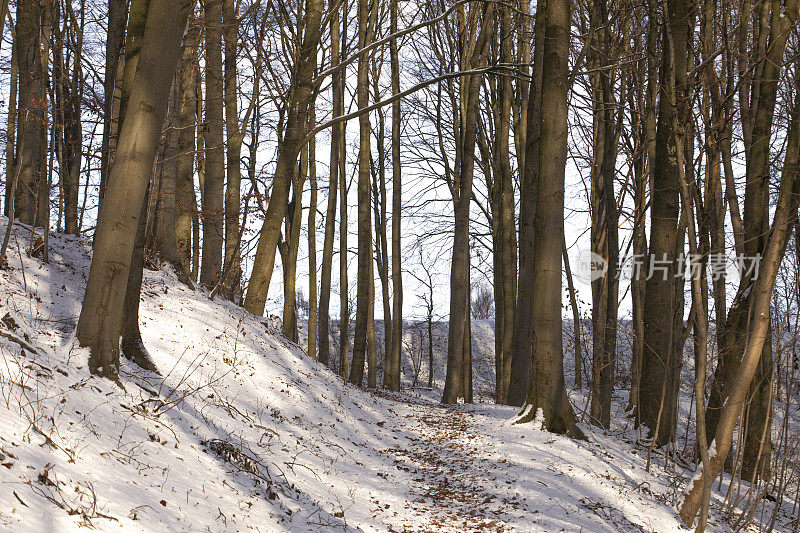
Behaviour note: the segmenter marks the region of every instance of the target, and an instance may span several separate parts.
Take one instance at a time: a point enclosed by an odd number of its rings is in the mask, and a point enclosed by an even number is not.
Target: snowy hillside
[[[336,375],[281,339],[267,321],[221,300],[209,301],[203,292],[187,290],[167,271],[145,271],[141,322],[145,343],[164,378],[124,362],[121,373],[125,391],[108,381],[88,376],[86,352],[72,340],[90,260],[87,242],[52,234],[50,264],[24,255],[31,234],[18,226],[9,248],[10,269],[0,272],[0,465],[0,529],[19,531],[70,531],[90,527],[103,531],[481,531],[681,531],[675,508],[684,480],[693,474],[673,465],[665,471],[661,453],[654,449],[651,473],[644,472],[648,448],[639,446],[626,418],[619,416],[608,434],[585,426],[590,441],[578,442],[525,426],[512,426],[515,409],[490,405],[442,407],[423,394],[393,396],[346,386]],[[791,532],[790,516],[780,516],[775,525]],[[580,411],[586,398],[575,394],[572,401]],[[725,530],[713,516],[710,530]]]

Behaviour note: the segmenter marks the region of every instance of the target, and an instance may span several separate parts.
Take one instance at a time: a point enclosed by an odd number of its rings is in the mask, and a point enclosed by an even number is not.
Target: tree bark
[[[114,97],[116,89],[117,72],[125,38],[125,29],[128,15],[127,3],[123,0],[110,0],[108,6],[108,20],[106,48],[104,82],[103,87],[104,91],[103,114],[103,134],[101,148],[101,173],[99,193],[99,203],[101,207],[105,191],[111,159],[112,138],[119,129],[119,124],[114,124]]]
[[[11,51],[9,89],[9,99],[7,119],[6,140],[6,161],[5,168],[7,176],[18,174],[21,170],[16,163],[15,150],[17,115],[17,100],[19,76],[17,48],[14,44]],[[13,186],[6,185],[5,192],[4,214],[10,221],[14,219],[15,210],[13,206],[15,196],[16,184],[15,178]]]
[[[614,184],[616,172],[617,144],[617,127],[615,121],[614,80],[609,66],[613,60],[610,56],[612,43],[608,23],[608,10],[605,0],[596,3],[592,24],[598,26],[595,50],[594,66],[601,70],[593,75],[594,138],[591,192],[592,206],[592,226],[591,231],[592,251],[606,261],[607,267],[605,274],[592,281],[593,317],[593,329],[592,399],[590,413],[593,423],[605,428],[610,427],[616,353],[618,301],[618,287],[617,268],[619,256],[618,241],[618,217]]]
[[[394,391],[400,391],[402,341],[403,333],[403,293],[401,255],[402,178],[400,148],[401,118],[401,104],[398,100],[392,104],[392,131],[391,135],[392,167],[392,245],[391,259],[393,299],[392,318],[392,339],[391,352],[386,354],[386,365],[384,377],[384,386],[388,389]],[[400,93],[399,55],[397,39],[391,39],[390,45],[391,91],[393,96]],[[390,0],[390,33],[396,33],[398,25],[398,9],[397,0]]]
[[[538,192],[535,217],[535,247],[533,288],[538,304],[532,309],[533,327],[533,369],[528,396],[518,423],[538,421],[544,429],[578,438],[583,438],[567,396],[563,368],[563,341],[561,307],[562,267],[562,242],[564,238],[564,198],[568,119],[568,69],[571,9],[569,0],[547,0],[544,27],[545,37],[541,105],[541,143]]]
[[[197,122],[195,80],[197,73],[197,59],[200,36],[200,27],[196,20],[190,20],[183,46],[182,57],[180,64],[179,104],[177,121],[178,131],[178,154],[176,178],[175,207],[175,224],[176,244],[178,259],[184,271],[190,273],[192,264],[192,222],[197,210],[194,185],[195,139]]]
[[[357,198],[358,202],[358,254],[356,312],[354,331],[353,355],[350,368],[349,382],[362,385],[367,346],[367,334],[370,299],[370,295],[374,290],[374,285],[371,290],[373,248],[372,237],[370,168],[371,152],[371,126],[368,112],[359,115],[359,153]],[[369,106],[369,69],[370,59],[368,53],[362,53],[358,60],[357,77],[357,105],[360,110]],[[372,14],[368,0],[358,0],[358,49],[364,48],[372,39]]]
[[[285,216],[292,173],[305,138],[309,108],[313,104],[314,92],[314,74],[316,67],[317,50],[321,35],[321,23],[324,0],[307,0],[303,22],[304,34],[292,75],[292,84],[293,90],[290,95],[284,136],[279,145],[271,196],[260,233],[249,286],[244,304],[246,310],[257,315],[262,315],[268,294],[282,222]]]
[[[644,347],[641,370],[640,395],[640,406],[641,421],[649,428],[649,435],[660,446],[674,440],[677,421],[678,379],[683,356],[682,333],[682,306],[678,301],[678,290],[682,295],[683,279],[681,275],[676,282],[677,263],[676,248],[682,249],[683,232],[679,230],[679,189],[677,151],[685,148],[675,145],[674,125],[667,92],[666,72],[674,63],[677,113],[678,120],[687,120],[688,107],[685,99],[687,78],[687,48],[694,23],[693,4],[684,0],[668,1],[668,23],[662,30],[662,60],[659,91],[660,95],[656,133],[656,142],[652,189],[649,278],[646,282],[643,316],[644,324]],[[668,30],[673,34],[674,47],[667,49]]]
[[[226,298],[235,301],[240,294],[241,267],[241,253],[239,244],[241,200],[241,150],[244,136],[239,124],[237,58],[239,19],[235,0],[223,0],[222,5],[224,44],[224,93],[226,136],[226,172],[227,186],[225,192],[225,247],[224,264],[226,269],[224,282]]]
[[[542,84],[543,74],[546,0],[541,0],[537,5],[535,19],[534,40],[533,75],[527,105],[527,116],[524,170],[521,182],[519,233],[519,266],[516,305],[518,309],[533,309],[535,297],[534,288],[534,249],[536,233],[535,226],[535,216],[538,191],[541,142]],[[533,322],[531,314],[519,312],[515,316],[513,338],[513,347],[509,388],[507,401],[510,405],[521,406],[525,403],[529,390],[532,371],[532,354]]]
[[[203,233],[200,283],[210,289],[216,285],[221,274],[223,259],[224,221],[224,192],[225,178],[223,124],[223,109],[224,99],[222,55],[222,30],[223,26],[222,9],[223,0],[208,0],[204,5],[206,31],[205,36],[206,61],[205,84],[206,88],[205,117],[206,130],[205,135],[205,171],[204,192],[202,198],[202,223]]]
[[[468,402],[471,395],[471,363],[466,359],[471,343],[469,336],[470,278],[469,266],[470,262],[469,235],[470,207],[472,196],[479,103],[479,93],[483,78],[483,74],[473,74],[464,78],[461,87],[463,134],[461,141],[461,164],[455,181],[451,186],[454,208],[454,236],[450,280],[451,285],[447,367],[442,402],[446,404],[456,404],[460,398]],[[471,24],[469,33],[464,33],[467,46],[466,69],[479,68],[486,64],[489,50],[489,35],[494,4],[482,5],[480,16],[471,10],[469,20],[464,25]],[[478,10],[477,5],[470,9]]]
[[[24,150],[18,150],[17,159],[22,164],[16,188],[15,209],[14,217],[31,226],[39,225],[43,219],[39,209],[47,192],[45,188],[46,156],[42,141],[46,136],[46,123],[47,97],[45,89],[45,72],[40,49],[43,44],[41,40],[41,29],[47,8],[38,0],[30,0],[19,3],[17,15],[15,43],[19,77],[18,100],[18,118],[17,135],[20,145]]]
[[[331,141],[328,189],[322,261],[320,277],[320,291],[318,321],[319,361],[327,366],[330,362],[330,302],[334,239],[339,176],[340,131],[345,125],[336,123],[331,130]],[[331,68],[335,68],[339,63],[340,50],[339,35],[340,18],[338,9],[334,8],[335,0],[331,0],[331,20],[330,24],[331,44]],[[333,117],[341,116],[343,112],[342,93],[342,86],[343,72],[332,76],[331,84],[332,88],[332,95]]]
[[[77,330],[77,336],[81,345],[90,348],[89,366],[92,373],[118,380],[120,331],[125,293],[136,234],[165,114],[171,82],[180,51],[180,40],[184,32],[192,4],[186,0],[151,0],[148,12],[140,63],[137,67],[130,98],[134,104],[123,123],[115,160],[111,167],[105,200],[106,206],[101,212],[96,234],[93,257]]]

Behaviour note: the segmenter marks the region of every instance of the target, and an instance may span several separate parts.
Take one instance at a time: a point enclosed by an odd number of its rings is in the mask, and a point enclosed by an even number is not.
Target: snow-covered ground
[[[50,264],[24,255],[31,237],[28,229],[17,227],[9,249],[10,270],[0,271],[0,491],[0,529],[19,531],[70,531],[89,526],[101,531],[508,531],[681,531],[675,508],[681,488],[693,473],[671,463],[666,470],[660,450],[654,450],[651,472],[645,472],[647,448],[637,444],[638,436],[622,413],[623,397],[616,401],[614,427],[606,433],[584,424],[590,440],[581,443],[526,426],[511,425],[515,409],[485,404],[444,407],[435,402],[439,392],[416,389],[396,395],[352,387],[279,336],[271,322],[218,299],[210,302],[203,291],[188,291],[168,270],[146,271],[140,318],[144,340],[163,377],[143,371],[124,360],[121,373],[125,389],[87,374],[87,351],[78,347],[73,336],[90,260],[89,245],[80,239],[52,234]],[[477,325],[478,358],[488,356],[492,346],[490,323]],[[476,392],[490,395],[492,375],[476,371]],[[585,394],[574,390],[570,396],[578,411],[584,410]],[[776,526],[791,532],[791,516],[780,516]],[[726,530],[714,516],[709,530]],[[0,232],[5,231],[6,220],[0,217]]]

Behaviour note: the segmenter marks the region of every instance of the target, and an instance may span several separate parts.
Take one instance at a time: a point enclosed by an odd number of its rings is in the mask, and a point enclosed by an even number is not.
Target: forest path
[[[409,435],[410,447],[389,449],[382,452],[394,457],[396,467],[411,473],[413,483],[409,488],[412,497],[405,504],[405,509],[390,520],[393,531],[509,531],[508,522],[523,511],[524,507],[515,495],[507,490],[515,478],[509,470],[510,465],[497,450],[498,443],[487,434],[483,433],[473,414],[459,407],[417,402],[407,398],[402,425],[396,427]]]

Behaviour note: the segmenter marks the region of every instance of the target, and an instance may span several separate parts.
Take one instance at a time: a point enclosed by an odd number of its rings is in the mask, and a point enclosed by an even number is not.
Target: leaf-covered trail
[[[507,531],[510,515],[518,514],[523,507],[517,496],[505,494],[510,482],[502,474],[506,460],[497,458],[496,443],[474,426],[474,415],[460,407],[410,401],[406,397],[407,405],[400,420],[402,425],[399,429],[410,434],[409,446],[389,449],[381,451],[394,458],[395,466],[412,474],[413,485],[409,487],[412,497],[406,504],[402,514],[392,526],[394,531]]]

